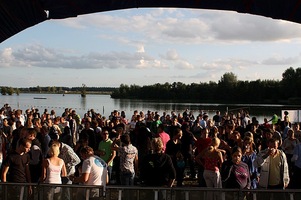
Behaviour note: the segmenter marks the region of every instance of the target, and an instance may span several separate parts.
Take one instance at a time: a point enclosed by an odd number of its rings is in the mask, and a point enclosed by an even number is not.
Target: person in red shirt
[[[205,128],[203,129],[201,129],[201,135],[197,140],[195,144],[196,148],[196,155],[200,154],[201,153],[210,146],[212,140],[211,139],[209,136],[209,130]],[[201,157],[200,162],[201,163],[203,163],[201,166],[199,163],[198,168],[198,178],[199,186],[204,187],[206,187],[206,183],[204,177],[203,178],[204,169],[204,161]]]

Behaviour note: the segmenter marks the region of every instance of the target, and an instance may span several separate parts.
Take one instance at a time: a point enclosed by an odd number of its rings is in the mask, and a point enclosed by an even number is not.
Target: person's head
[[[289,129],[287,133],[289,138],[294,138],[295,137],[293,129]]]
[[[211,139],[211,145],[209,147],[209,151],[213,151],[215,149],[219,147],[220,143],[220,139],[217,137],[215,137]]]
[[[201,128],[201,137],[203,138],[207,138],[209,135],[209,130],[207,128],[203,128],[202,130]]]
[[[236,146],[234,147],[233,147],[231,156],[232,158],[232,162],[235,164],[239,164],[241,162],[242,154],[242,149],[240,147]]]
[[[247,137],[249,137],[253,139],[253,133],[249,131],[245,132],[243,140],[244,139]]]
[[[159,138],[153,138],[152,141],[152,148],[155,153],[161,153],[163,150],[163,143],[161,139],[162,138],[157,137]]]
[[[183,134],[181,128],[175,128],[174,130],[173,137],[177,139],[181,139]]]
[[[241,136],[239,132],[240,131],[235,131],[231,134],[231,138],[236,141],[237,141],[241,140]]]
[[[300,129],[300,124],[296,122],[296,123],[293,124],[293,128],[295,131],[299,131]]]
[[[20,138],[18,141],[17,146],[17,151],[20,153],[25,153],[29,152],[31,147],[32,141],[28,139],[24,138]]]
[[[123,127],[119,126],[117,126],[116,129],[116,131],[118,135],[122,135],[124,131]]]
[[[27,128],[27,134],[26,138],[32,141],[36,138],[37,134],[36,130],[33,128]]]
[[[83,160],[84,158],[84,160],[93,155],[94,155],[94,153],[93,148],[92,148],[88,146],[84,146],[86,147],[82,147],[80,150],[80,154],[82,158]]]
[[[120,139],[122,143],[126,146],[130,144],[131,143],[129,134],[126,134],[122,135]]]
[[[103,129],[101,133],[102,139],[105,141],[109,139],[109,131],[107,129]]]
[[[243,140],[243,149],[248,152],[252,152],[253,150],[253,138],[248,136],[245,136]]]
[[[273,137],[274,132],[272,131],[274,130],[268,129],[265,131],[265,136],[267,140],[268,140]]]
[[[3,124],[4,126],[8,126],[8,119],[6,118],[3,119]]]
[[[279,140],[273,137],[269,139],[268,142],[268,148],[271,149],[278,149],[279,145]]]
[[[87,120],[86,122],[85,120],[85,129],[90,129],[91,127],[91,122]]]
[[[54,144],[53,142],[48,151],[48,155],[51,157],[57,156],[55,157],[59,156],[60,152],[60,145],[59,145],[55,142]]]

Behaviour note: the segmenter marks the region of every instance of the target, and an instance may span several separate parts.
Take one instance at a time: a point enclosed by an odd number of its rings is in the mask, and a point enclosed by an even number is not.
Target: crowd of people
[[[109,117],[103,116],[92,109],[87,111],[83,117],[79,116],[73,108],[66,108],[63,113],[58,114],[53,110],[40,113],[38,109],[31,108],[24,111],[12,108],[6,103],[0,110],[0,128],[1,132],[0,145],[1,182],[40,183],[100,185],[113,184],[130,186],[138,184],[148,186],[182,187],[185,183],[184,178],[188,177],[200,187],[253,189],[262,188],[272,189],[301,188],[301,151],[299,123],[291,123],[288,112],[280,119],[276,114],[270,119],[265,119],[261,122],[244,110],[239,110],[235,113],[231,113],[216,111],[215,116],[210,116],[202,110],[196,115],[187,109],[179,114],[174,111],[160,113],[150,110],[146,112],[136,110],[127,117],[125,112],[114,110]],[[47,191],[46,199],[60,198],[70,199],[70,191],[66,188],[53,188]],[[216,200],[221,198],[220,194],[207,192],[207,198]],[[90,190],[90,197],[99,197],[99,190]],[[79,199],[84,198],[80,192],[75,196]],[[28,187],[28,195],[32,195],[32,188]]]

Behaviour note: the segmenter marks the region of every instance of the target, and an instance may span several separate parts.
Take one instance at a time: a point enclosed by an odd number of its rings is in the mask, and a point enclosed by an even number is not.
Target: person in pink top
[[[163,149],[162,150],[164,154],[165,151],[167,142],[170,140],[170,137],[168,133],[164,132],[164,126],[163,124],[159,124],[158,128],[157,129],[158,133],[158,137],[160,137],[162,141],[163,145]]]

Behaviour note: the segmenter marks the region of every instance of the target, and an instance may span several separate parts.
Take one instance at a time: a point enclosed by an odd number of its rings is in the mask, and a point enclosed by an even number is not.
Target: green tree
[[[38,84],[37,88],[37,92],[40,93],[41,93],[42,90],[40,86]]]
[[[6,95],[7,93],[7,88],[5,87],[1,87],[1,93],[2,95]]]
[[[10,87],[7,88],[7,93],[8,95],[12,95],[14,92],[14,88]]]
[[[237,85],[238,79],[237,81],[237,77],[234,73],[230,72],[228,72],[224,74],[221,78],[219,82],[219,83],[224,85],[228,87],[235,87]]]
[[[218,84],[218,92],[219,98],[227,101],[235,99],[234,96],[237,94],[235,90],[238,83],[237,77],[234,73],[230,72],[226,72],[221,78]]]
[[[295,92],[297,87],[296,86],[297,77],[295,69],[294,69],[291,67],[290,67],[282,74],[281,87],[282,92],[281,95],[283,97],[286,99],[292,96],[296,96]],[[300,71],[299,69],[298,72]]]
[[[19,88],[15,88],[15,92],[18,96],[20,93],[20,89]]]
[[[57,89],[55,86],[52,86],[51,88],[51,92],[54,93],[56,93]]]

